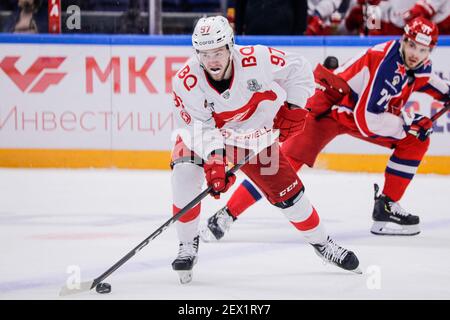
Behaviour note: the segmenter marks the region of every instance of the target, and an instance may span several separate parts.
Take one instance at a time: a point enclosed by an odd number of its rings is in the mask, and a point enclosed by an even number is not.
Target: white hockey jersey
[[[325,20],[326,19],[327,19],[338,9],[342,2],[342,0],[308,0],[308,15],[313,15],[315,11],[319,13],[321,18]]]
[[[232,76],[230,88],[220,94],[209,82],[207,77],[196,56],[191,57],[173,78],[174,116],[176,127],[173,135],[180,136],[185,144],[192,150],[205,159],[214,150],[224,148],[225,144],[251,149],[261,149],[261,145],[270,145],[278,135],[272,131],[274,117],[285,101],[304,107],[308,98],[314,93],[315,85],[311,65],[306,59],[299,55],[259,45],[245,47],[236,45],[232,50]]]

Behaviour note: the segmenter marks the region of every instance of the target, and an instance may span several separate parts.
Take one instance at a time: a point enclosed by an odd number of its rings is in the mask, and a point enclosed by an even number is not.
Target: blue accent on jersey
[[[404,65],[404,62],[399,52],[400,44],[397,40],[383,60],[380,65],[374,81],[370,98],[368,103],[367,110],[370,112],[378,114],[385,112],[387,108],[391,96],[397,95],[401,90],[402,87],[407,80],[406,72],[404,75],[396,72],[400,65]]]

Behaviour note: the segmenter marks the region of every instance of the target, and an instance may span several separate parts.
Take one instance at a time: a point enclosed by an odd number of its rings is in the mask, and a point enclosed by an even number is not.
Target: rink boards
[[[167,169],[174,137],[170,134],[173,127],[171,78],[192,53],[189,36],[98,36],[0,35],[0,166],[7,167],[108,168]],[[390,39],[385,37],[365,39],[357,37],[247,37],[237,39],[237,43],[244,45],[263,44],[301,53],[314,65],[323,61],[327,55],[336,55],[341,63],[372,45]],[[390,151],[349,137],[339,137],[326,148],[319,158],[317,166],[333,170],[383,172]],[[448,113],[436,122],[428,154],[418,172],[450,174],[450,117]],[[450,79],[450,38],[442,37],[439,46],[432,54],[433,70],[445,79]],[[414,94],[407,105],[428,117],[437,111],[442,105],[423,94]]]

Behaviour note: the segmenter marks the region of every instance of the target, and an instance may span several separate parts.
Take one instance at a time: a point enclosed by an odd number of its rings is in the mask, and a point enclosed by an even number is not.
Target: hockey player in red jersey
[[[250,150],[255,153],[261,152],[241,169],[258,187],[271,204],[278,208],[313,247],[321,258],[344,269],[359,272],[356,254],[337,245],[325,231],[317,213],[304,192],[304,186],[287,159],[279,149],[278,138],[282,141],[301,132],[308,112],[303,108],[314,91],[314,79],[311,67],[307,60],[298,55],[263,46],[238,46],[234,44],[233,32],[225,17],[218,16],[200,19],[193,32],[192,41],[195,53],[173,78],[174,112],[177,139],[172,154],[172,176],[173,210],[174,215],[199,194],[205,179],[215,199],[228,190],[235,180],[234,176],[227,178],[226,171],[227,162],[239,162],[239,154],[244,154]],[[177,233],[180,241],[178,257],[172,263],[173,269],[179,273],[181,283],[191,282],[192,270],[197,260],[199,242],[198,229],[200,209],[199,203],[176,222]]]
[[[345,134],[394,150],[386,166],[384,187],[381,194],[377,194],[379,186],[375,185],[375,203],[372,216],[374,221],[371,232],[378,235],[414,235],[420,232],[418,216],[408,213],[399,203],[428,148],[432,131],[432,122],[427,116],[406,112],[403,107],[413,91],[425,92],[437,100],[447,103],[450,99],[448,84],[432,73],[432,65],[429,56],[438,39],[438,30],[434,23],[420,17],[408,22],[402,38],[377,45],[359,56],[353,58],[332,73],[319,65],[314,72],[317,88],[314,96],[309,99],[306,108],[312,109],[303,133],[283,143],[281,150],[288,159],[294,169],[299,170],[304,163],[312,167],[317,156],[326,145],[338,135]],[[202,238],[206,241],[217,240],[223,237],[238,216],[261,197],[257,189],[246,179],[238,188],[224,207],[208,219],[208,224],[201,231]]]
[[[402,35],[404,27],[407,23],[415,18],[420,17],[426,18],[436,24],[441,34],[450,34],[450,2],[446,0],[386,0],[382,1],[378,0],[358,0],[356,5],[354,5],[346,17],[345,22],[346,26],[349,31],[358,30],[362,35],[365,31],[366,27],[368,35]],[[369,22],[367,26],[365,25],[365,21]],[[364,17],[364,12],[366,12],[367,17]]]

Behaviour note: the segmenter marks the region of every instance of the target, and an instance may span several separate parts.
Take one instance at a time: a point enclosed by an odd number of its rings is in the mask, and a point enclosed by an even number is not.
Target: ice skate
[[[196,263],[198,258],[197,258],[199,242],[199,236],[197,236],[190,242],[180,242],[178,255],[176,259],[172,263],[172,269],[178,273],[181,284],[186,284],[192,281],[193,273],[193,267]]]
[[[374,185],[375,193],[375,203],[372,217],[374,221],[370,232],[377,235],[395,235],[408,236],[420,234],[419,224],[420,220],[418,216],[410,214],[400,206],[398,202],[395,202],[383,194],[378,195],[379,188],[377,184]]]
[[[232,223],[237,219],[231,215],[226,206],[217,212],[207,220],[207,224],[201,228],[200,235],[202,241],[207,242],[211,242],[220,240],[230,228]]]
[[[316,254],[320,257],[327,263],[331,263],[345,270],[351,271],[359,274],[363,274],[359,267],[359,260],[353,252],[346,249],[336,244],[328,235],[326,244],[313,244]]]

